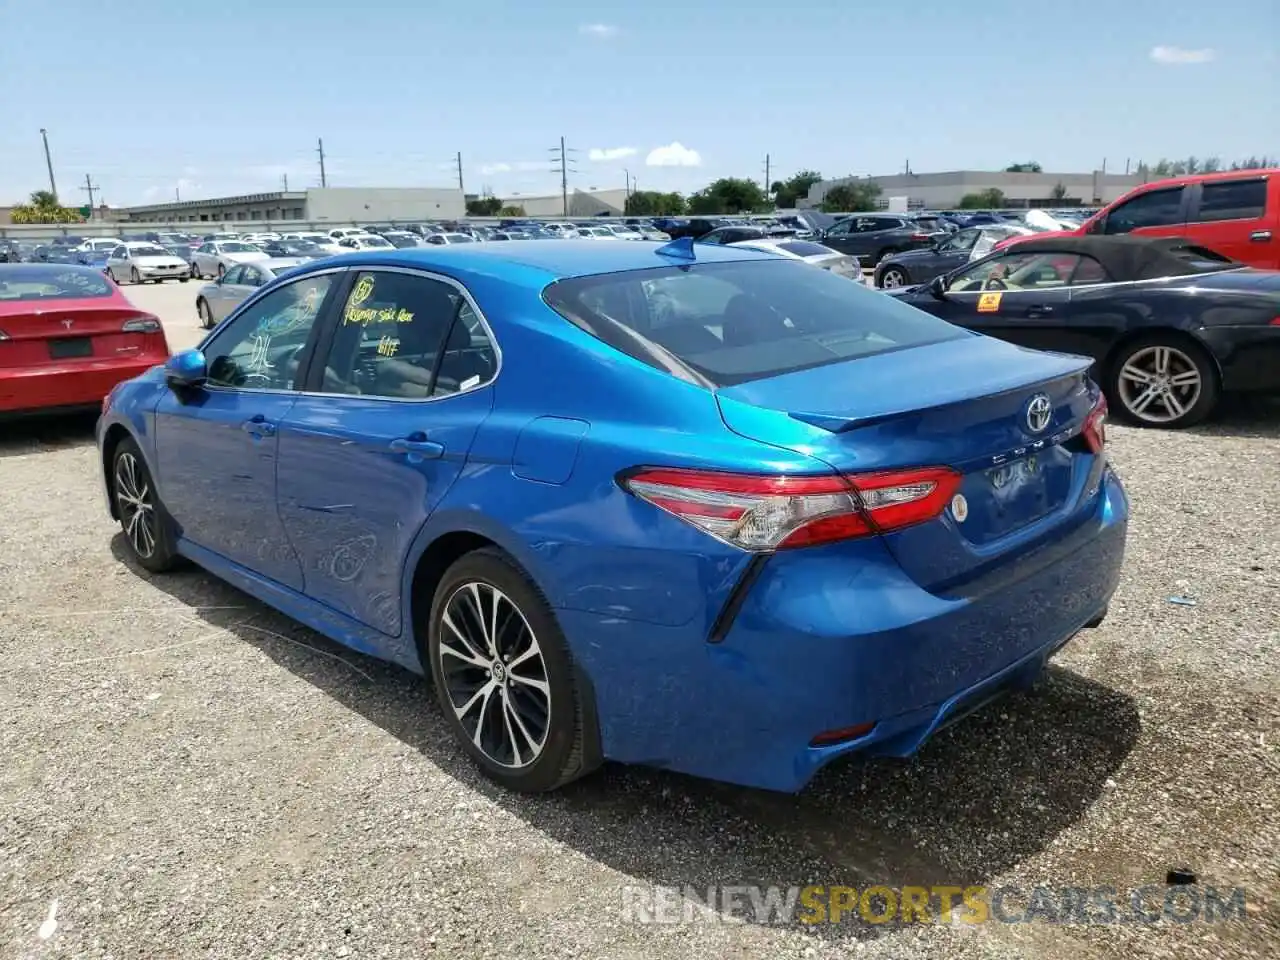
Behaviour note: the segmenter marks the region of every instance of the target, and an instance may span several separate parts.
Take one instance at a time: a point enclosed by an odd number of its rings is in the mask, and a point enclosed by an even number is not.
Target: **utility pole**
[[[459,191],[463,193],[465,198],[465,193],[463,176],[462,155],[460,151],[456,155],[456,165],[458,185]]]
[[[767,198],[771,196],[771,156],[767,153],[764,162],[764,191]]]
[[[175,185],[175,202],[181,203],[180,192],[180,188]]]
[[[47,132],[45,128],[40,128],[40,133],[42,137],[44,151],[51,190],[56,202],[57,199],[57,190],[53,170],[49,145],[48,143]]]
[[[327,187],[327,180],[325,166],[325,157],[322,138],[318,140],[318,150],[321,185],[322,189]]]
[[[558,147],[549,148],[553,156],[553,172],[559,172],[561,176],[563,216],[567,217],[569,213],[569,207],[567,187],[567,175],[573,168],[574,159],[570,155],[578,152],[572,148],[567,148],[565,138],[562,136]],[[554,158],[558,153],[558,161]]]
[[[282,174],[282,178],[283,192],[289,192],[288,179],[288,173]]]
[[[89,174],[86,174],[85,181],[85,186],[80,189],[87,191],[88,197],[88,204],[90,211],[90,219],[92,219],[95,208],[94,203],[94,195],[95,191],[99,190],[99,187],[93,183]]]

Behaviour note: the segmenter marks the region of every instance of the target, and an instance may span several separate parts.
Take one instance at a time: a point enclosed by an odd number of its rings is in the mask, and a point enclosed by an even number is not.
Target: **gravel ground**
[[[940,735],[912,762],[854,761],[828,770],[798,798],[750,791],[654,771],[612,767],[549,798],[513,797],[483,782],[452,742],[424,683],[402,671],[342,650],[197,570],[155,579],[123,563],[123,542],[102,506],[90,422],[63,421],[0,429],[0,508],[9,518],[0,566],[0,956],[100,958],[254,957],[785,958],[1216,958],[1280,956],[1280,684],[1280,521],[1280,408],[1258,404],[1209,427],[1174,435],[1114,428],[1113,451],[1135,507],[1124,581],[1106,624],[1074,640],[1035,691],[1005,699]],[[633,924],[623,915],[623,887],[639,884],[964,884],[1134,887],[1163,881],[1169,867],[1190,867],[1204,884],[1249,889],[1246,919],[1218,924],[1007,924],[808,928],[752,923]],[[194,283],[137,289],[134,300],[164,317],[175,349],[195,343]]]

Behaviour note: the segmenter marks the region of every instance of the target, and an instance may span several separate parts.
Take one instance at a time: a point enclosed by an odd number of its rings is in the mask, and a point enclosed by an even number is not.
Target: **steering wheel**
[[[1004,280],[997,278],[989,278],[983,285],[983,290],[996,290],[1001,291],[1008,290],[1008,287]]]

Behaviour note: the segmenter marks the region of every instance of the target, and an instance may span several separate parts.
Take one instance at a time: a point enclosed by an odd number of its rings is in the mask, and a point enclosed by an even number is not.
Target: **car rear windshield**
[[[671,355],[715,386],[727,386],[838,362],[965,337],[971,334],[900,301],[797,261],[756,260],[659,268],[561,280],[545,289],[544,300],[566,319],[619,350],[660,369],[672,369]]]
[[[98,270],[88,268],[80,269],[66,266],[22,265],[15,264],[0,266],[0,301],[19,300],[46,300],[109,297],[113,294],[110,284]]]
[[[832,248],[816,243],[804,241],[790,241],[777,244],[780,250],[798,256],[805,257],[825,255],[830,255],[836,253]]]
[[[1207,248],[1193,245],[1184,245],[1171,248],[1169,252],[1181,262],[1186,268],[1188,273],[1196,273],[1213,272],[1241,267],[1241,263]]]

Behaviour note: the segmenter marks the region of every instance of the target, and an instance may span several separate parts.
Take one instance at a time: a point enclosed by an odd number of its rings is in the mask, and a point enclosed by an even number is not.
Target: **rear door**
[[[314,362],[305,390],[281,424],[278,498],[280,517],[301,561],[307,596],[390,636],[401,634],[401,589],[405,558],[422,525],[461,473],[477,429],[493,407],[492,381],[497,371],[497,350],[474,305],[459,285],[444,278],[412,271],[384,269],[356,273]]]
[[[1263,174],[1257,175],[1206,180],[1192,187],[1186,235],[1202,245],[1231,258],[1260,269],[1280,269],[1280,176]]]

